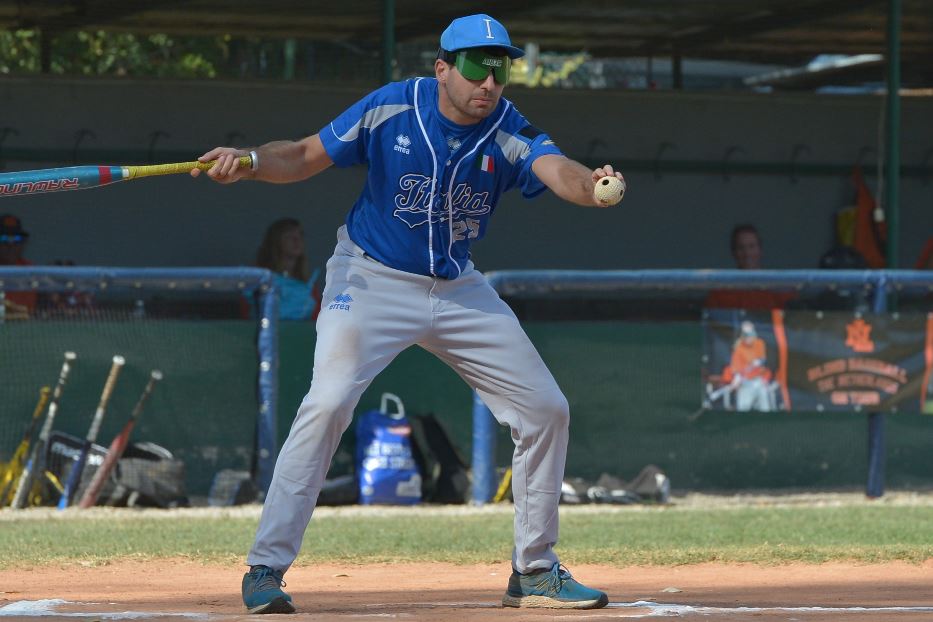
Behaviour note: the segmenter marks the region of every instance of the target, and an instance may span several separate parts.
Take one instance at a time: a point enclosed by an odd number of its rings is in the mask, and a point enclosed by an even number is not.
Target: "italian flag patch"
[[[479,169],[483,171],[488,173],[492,173],[494,169],[493,159],[491,156],[484,154],[480,154],[477,158],[477,165]]]

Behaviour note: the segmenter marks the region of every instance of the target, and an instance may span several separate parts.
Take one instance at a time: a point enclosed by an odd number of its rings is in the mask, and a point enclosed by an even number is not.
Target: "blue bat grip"
[[[81,477],[88,454],[91,446],[91,442],[86,442],[82,449],[76,462],[71,470],[66,484],[57,506],[58,510],[65,510],[70,504],[71,498],[79,486]]]

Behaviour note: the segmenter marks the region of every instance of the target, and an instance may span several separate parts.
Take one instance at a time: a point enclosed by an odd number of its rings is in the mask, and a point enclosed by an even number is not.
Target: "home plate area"
[[[607,591],[611,604],[600,610],[504,609],[500,603],[510,569],[506,563],[482,565],[394,563],[358,565],[327,564],[294,566],[285,577],[298,611],[291,620],[401,619],[406,620],[601,620],[631,618],[754,621],[928,621],[933,617],[933,561],[921,564],[891,563],[868,565],[844,564],[786,564],[767,566],[735,564],[706,564],[671,567],[615,567],[584,565],[570,569],[582,582]],[[239,584],[244,568],[181,559],[157,562],[121,561],[99,566],[77,564],[0,570],[0,622],[17,619],[162,620],[252,620],[240,601]]]

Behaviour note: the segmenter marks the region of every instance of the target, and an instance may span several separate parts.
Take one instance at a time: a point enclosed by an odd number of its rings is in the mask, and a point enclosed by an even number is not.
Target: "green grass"
[[[759,564],[842,561],[865,563],[899,560],[916,563],[933,558],[933,507],[877,507],[822,507],[713,509],[641,508],[634,511],[564,513],[558,552],[567,564],[596,563],[614,565],[673,565],[706,562],[745,562]],[[58,521],[6,515],[0,522],[0,567],[65,563],[103,564],[120,559],[190,558],[208,563],[240,563],[251,543],[258,519],[225,516],[213,518],[126,516],[88,518],[72,515]],[[474,514],[329,516],[316,517],[307,532],[299,562],[329,562],[440,561],[460,563],[502,562],[510,557],[512,520],[508,512],[483,512]]]

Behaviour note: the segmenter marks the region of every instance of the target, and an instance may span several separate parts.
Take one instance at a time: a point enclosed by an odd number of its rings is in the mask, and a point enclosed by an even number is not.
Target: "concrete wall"
[[[764,234],[766,268],[812,268],[832,242],[832,213],[853,201],[853,189],[846,175],[804,176],[723,174],[718,165],[731,149],[730,162],[788,162],[797,144],[808,146],[797,158],[801,164],[852,164],[859,158],[872,170],[879,146],[882,98],[836,96],[522,90],[516,87],[506,93],[535,125],[549,132],[568,155],[583,159],[652,161],[663,143],[670,143],[661,160],[691,160],[717,164],[707,173],[680,174],[643,166],[626,174],[630,189],[622,206],[612,210],[580,209],[546,195],[527,202],[514,192],[501,203],[488,237],[474,247],[477,266],[484,270],[511,268],[616,268],[731,267],[727,235],[735,222],[754,222]],[[0,83],[0,127],[11,128],[0,146],[0,164],[5,171],[73,165],[77,131],[89,130],[77,147],[77,161],[112,164],[145,163],[149,157],[156,162],[187,153],[193,158],[219,143],[254,144],[313,133],[363,93],[358,91],[274,83],[233,83],[1,78]],[[211,266],[251,264],[265,226],[276,218],[290,214],[304,221],[312,263],[321,266],[333,248],[334,234],[361,187],[363,169],[332,170],[304,183],[282,186],[246,182],[224,187],[183,176],[142,180],[101,189],[3,200],[0,210],[17,212],[33,235],[28,254],[38,264],[65,257],[81,265],[124,265]],[[933,183],[916,175],[902,181],[900,266],[911,266],[933,228]],[[903,164],[918,167],[933,147],[933,99],[910,98],[903,101]],[[135,162],[93,161],[120,150],[136,154]],[[166,133],[151,146],[154,131]]]

